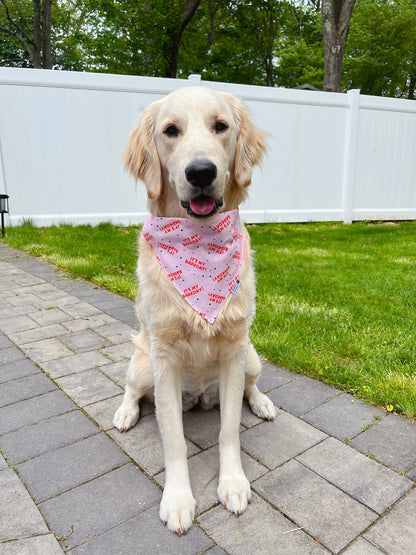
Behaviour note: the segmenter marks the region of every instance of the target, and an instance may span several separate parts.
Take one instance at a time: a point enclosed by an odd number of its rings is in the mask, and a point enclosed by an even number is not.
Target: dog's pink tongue
[[[195,214],[202,215],[208,215],[214,208],[215,204],[215,200],[213,197],[206,195],[202,195],[196,198],[195,198],[190,201],[190,206],[192,210]]]

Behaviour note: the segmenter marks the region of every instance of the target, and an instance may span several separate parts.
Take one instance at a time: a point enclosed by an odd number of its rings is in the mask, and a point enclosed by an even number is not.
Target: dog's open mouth
[[[195,218],[207,218],[212,216],[216,214],[218,210],[223,204],[223,198],[217,199],[213,197],[208,195],[203,194],[188,201],[181,201],[182,207],[186,209],[189,216]]]

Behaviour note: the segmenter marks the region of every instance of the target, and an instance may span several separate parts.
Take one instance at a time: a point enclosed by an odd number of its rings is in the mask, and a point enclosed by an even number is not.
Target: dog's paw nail
[[[223,509],[226,510],[227,508],[226,504],[224,502],[223,504]]]

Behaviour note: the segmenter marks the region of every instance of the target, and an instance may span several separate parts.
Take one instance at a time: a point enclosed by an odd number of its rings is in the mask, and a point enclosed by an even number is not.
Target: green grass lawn
[[[408,417],[416,418],[416,222],[403,222],[396,224],[355,223],[349,226],[331,223],[248,225],[255,254],[257,277],[257,316],[252,329],[252,340],[259,352],[273,362],[286,368],[298,371],[350,392],[364,400],[404,414]],[[137,227],[125,228],[103,224],[96,226],[35,228],[30,225],[7,229],[6,242],[55,264],[70,275],[84,278],[125,296],[134,298],[137,286],[135,278]]]

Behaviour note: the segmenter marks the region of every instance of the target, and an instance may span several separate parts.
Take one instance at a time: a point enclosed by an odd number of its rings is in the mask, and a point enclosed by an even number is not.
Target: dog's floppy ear
[[[260,162],[266,150],[265,138],[267,134],[259,129],[252,123],[247,109],[243,103],[236,97],[227,93],[223,93],[227,100],[232,106],[239,131],[238,133],[234,165],[234,178],[238,185],[244,188],[251,184],[252,167]]]
[[[152,104],[142,111],[141,117],[138,125],[130,134],[124,154],[125,167],[137,180],[139,179],[145,183],[149,199],[155,200],[160,197],[162,189],[162,179],[160,162],[154,139],[155,120],[160,108],[160,100]]]

